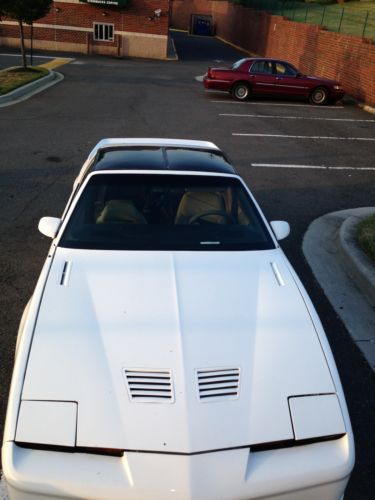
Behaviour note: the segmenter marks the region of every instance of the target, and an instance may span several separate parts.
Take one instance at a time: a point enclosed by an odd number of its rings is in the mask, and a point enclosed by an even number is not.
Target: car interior
[[[181,175],[99,174],[92,177],[73,212],[62,239],[64,243],[84,240],[88,240],[105,245],[110,241],[116,241],[120,244],[127,239],[130,246],[137,241],[148,241],[147,245],[166,243],[173,246],[185,242],[200,242],[208,238],[219,242],[232,239],[238,243],[244,240],[267,242],[269,238],[259,215],[251,200],[238,180],[225,177]]]

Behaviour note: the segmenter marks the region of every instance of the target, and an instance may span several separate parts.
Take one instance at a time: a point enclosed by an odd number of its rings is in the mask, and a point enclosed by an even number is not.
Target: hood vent
[[[145,370],[125,369],[124,372],[130,399],[134,402],[172,403],[174,400],[171,372],[167,370]]]
[[[238,398],[239,394],[239,388],[240,372],[239,368],[234,368],[232,369],[207,369],[197,370],[197,376],[199,399],[203,401],[211,401],[233,399]]]

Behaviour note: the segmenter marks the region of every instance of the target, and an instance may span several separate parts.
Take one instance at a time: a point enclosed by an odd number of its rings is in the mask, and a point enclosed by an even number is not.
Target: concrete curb
[[[5,480],[2,474],[2,471],[0,471],[0,500],[8,500],[9,498],[6,486]]]
[[[168,40],[167,55],[166,60],[169,61],[175,61],[179,60],[175,45],[174,41],[172,37],[169,37]]]
[[[63,75],[59,73],[54,71],[48,70],[48,74],[45,76],[35,81],[33,81],[11,92],[0,97],[0,108],[15,104],[22,101],[28,99],[34,95],[58,83],[64,79]]]
[[[347,242],[347,252],[352,253],[353,239],[346,240],[346,228],[344,227],[342,236],[339,235],[341,229],[346,220],[352,217],[356,219],[365,217],[370,213],[375,213],[375,207],[363,207],[332,212],[322,216],[312,222],[304,235],[302,250],[315,278],[321,287],[336,313],[342,320],[353,341],[361,351],[371,368],[375,371],[375,308],[371,306],[367,298],[347,271],[340,254],[341,238]]]
[[[349,95],[345,95],[342,101],[345,104],[353,104],[357,106],[367,112],[373,114],[375,114],[375,107],[373,107],[365,103],[361,102],[353,97]]]
[[[358,245],[356,235],[357,225],[365,218],[371,215],[375,214],[375,208],[368,208],[360,215],[353,215],[344,220],[338,232],[338,254],[341,260],[343,267],[369,302],[371,306],[375,307],[375,267],[373,263]]]

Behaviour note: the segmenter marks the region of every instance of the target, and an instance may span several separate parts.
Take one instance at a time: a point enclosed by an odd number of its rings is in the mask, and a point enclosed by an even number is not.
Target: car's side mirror
[[[38,226],[39,231],[44,235],[50,238],[54,238],[57,234],[61,224],[61,219],[53,217],[44,217],[40,219]]]
[[[270,224],[275,235],[277,240],[281,240],[287,237],[290,233],[290,226],[288,222],[284,221],[271,221]]]

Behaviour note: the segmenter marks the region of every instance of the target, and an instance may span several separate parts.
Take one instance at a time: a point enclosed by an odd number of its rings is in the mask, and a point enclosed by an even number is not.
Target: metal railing
[[[241,4],[259,10],[266,11],[273,14],[280,15],[297,22],[309,23],[324,26],[326,30],[350,34],[357,36],[369,38],[375,42],[375,12],[369,11],[357,11],[344,7],[340,4],[328,4],[324,5],[315,3],[306,3],[302,1],[274,0],[231,0],[235,3]]]

